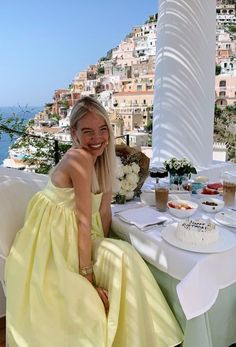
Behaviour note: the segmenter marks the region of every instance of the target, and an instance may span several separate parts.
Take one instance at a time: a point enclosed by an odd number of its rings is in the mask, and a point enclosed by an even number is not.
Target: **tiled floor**
[[[5,318],[0,318],[0,347],[5,347]]]

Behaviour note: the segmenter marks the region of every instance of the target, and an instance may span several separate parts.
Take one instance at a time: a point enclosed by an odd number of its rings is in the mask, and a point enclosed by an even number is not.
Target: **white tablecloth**
[[[162,227],[156,227],[144,232],[135,227],[120,220],[118,216],[113,217],[112,229],[117,235],[131,243],[141,255],[146,260],[160,270],[181,281],[177,286],[177,291],[180,303],[187,319],[191,319],[208,311],[217,299],[218,291],[236,282],[236,246],[226,251],[220,253],[208,254],[187,251],[175,247],[163,240],[161,236]],[[202,216],[200,209],[194,217],[197,218]],[[227,229],[235,232],[235,240],[236,238],[236,228],[229,228]],[[208,214],[208,217],[213,217],[213,214]]]

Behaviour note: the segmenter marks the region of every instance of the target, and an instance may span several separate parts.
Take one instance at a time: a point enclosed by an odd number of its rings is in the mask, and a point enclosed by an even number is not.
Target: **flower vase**
[[[184,182],[185,182],[189,179],[189,175],[186,174],[182,175],[174,174],[170,174],[169,179],[170,179],[169,184],[170,182],[170,186],[177,186],[177,190],[181,190],[182,188],[183,181]]]

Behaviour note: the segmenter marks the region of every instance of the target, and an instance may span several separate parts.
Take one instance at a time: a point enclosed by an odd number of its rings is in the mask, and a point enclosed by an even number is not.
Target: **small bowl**
[[[204,192],[203,189],[205,188],[200,188],[202,189],[197,190],[197,193],[198,197],[203,198],[215,198],[219,196],[220,196],[220,192],[216,190],[211,189],[207,188],[210,192],[210,189],[212,192],[211,194],[203,193]]]
[[[210,212],[208,213],[214,212],[212,213],[218,212],[223,209],[224,205],[224,201],[219,199],[210,197],[211,198],[207,197],[201,199],[200,204],[201,208],[206,212]]]
[[[204,187],[204,184],[200,182],[192,182],[192,194],[197,194],[197,191]]]
[[[198,207],[198,204],[191,201],[185,200],[179,200],[181,199],[177,200],[168,201],[167,205],[169,209],[169,212],[174,216],[178,218],[187,218],[193,215],[196,211]]]

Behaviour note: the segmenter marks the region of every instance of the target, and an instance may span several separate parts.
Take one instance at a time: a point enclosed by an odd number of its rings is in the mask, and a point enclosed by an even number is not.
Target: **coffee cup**
[[[236,174],[230,173],[231,172],[227,172],[225,173],[224,173],[222,181],[223,181],[223,198],[225,205],[229,207],[234,205],[235,201],[236,185]]]
[[[155,196],[156,206],[157,210],[161,212],[165,212],[167,209],[167,205],[169,192],[169,188],[166,186],[161,186],[157,185],[155,189]]]

